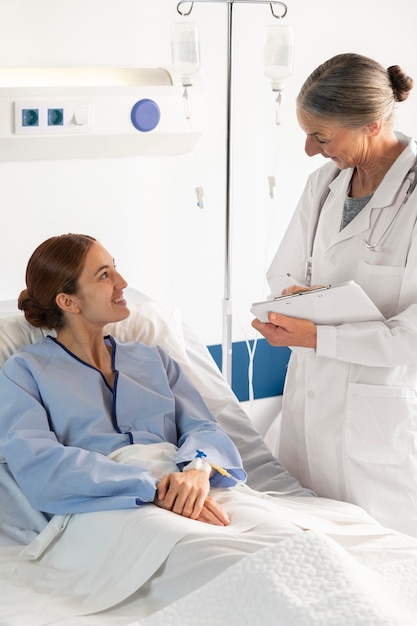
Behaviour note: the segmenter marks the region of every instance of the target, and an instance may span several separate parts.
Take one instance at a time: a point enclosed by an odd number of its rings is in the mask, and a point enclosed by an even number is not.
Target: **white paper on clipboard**
[[[268,322],[268,312],[272,311],[292,317],[309,320],[318,325],[338,325],[346,323],[366,321],[383,321],[385,318],[376,306],[359,285],[352,280],[344,283],[301,292],[285,296],[279,296],[275,299],[253,303],[250,310],[259,319],[264,322]]]

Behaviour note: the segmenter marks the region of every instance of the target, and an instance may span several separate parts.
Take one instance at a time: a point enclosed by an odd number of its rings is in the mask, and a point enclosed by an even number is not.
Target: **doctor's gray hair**
[[[323,63],[313,71],[303,84],[297,98],[297,106],[311,115],[335,121],[346,127],[356,128],[378,120],[391,121],[396,102],[400,102],[406,99],[415,82],[397,65],[391,66],[386,69],[380,64],[372,59],[355,53],[337,55]]]

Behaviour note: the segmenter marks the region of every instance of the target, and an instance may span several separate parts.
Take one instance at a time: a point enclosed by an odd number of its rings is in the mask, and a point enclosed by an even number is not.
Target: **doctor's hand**
[[[208,497],[210,489],[209,475],[205,471],[193,469],[185,472],[175,472],[165,475],[158,484],[154,503],[161,507],[188,518],[220,526],[225,526],[230,523],[230,519],[220,506],[212,498]]]
[[[308,320],[290,317],[276,313],[269,312],[268,317],[270,323],[265,323],[256,318],[252,322],[252,326],[263,335],[270,345],[275,347],[294,346],[312,348],[316,349],[317,341],[317,329],[315,324]]]
[[[304,286],[296,285],[291,285],[291,286],[284,288],[281,295],[290,295],[296,293],[301,293],[307,291],[314,290],[323,287],[323,285],[313,285],[308,287]]]

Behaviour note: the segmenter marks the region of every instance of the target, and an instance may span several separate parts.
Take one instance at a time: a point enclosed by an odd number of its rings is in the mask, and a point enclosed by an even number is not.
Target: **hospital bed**
[[[136,339],[149,344],[158,344],[179,362],[198,388],[212,412],[237,445],[248,473],[248,485],[278,503],[280,516],[287,517],[305,532],[285,537],[277,545],[244,558],[231,568],[188,595],[165,607],[154,606],[152,613],[144,617],[135,615],[135,605],[124,602],[98,614],[62,616],[52,621],[22,609],[25,598],[25,588],[19,591],[15,608],[11,613],[6,578],[0,579],[0,626],[36,626],[53,623],[62,626],[209,626],[225,624],[232,626],[252,626],[256,624],[282,626],[412,626],[417,620],[417,539],[383,528],[359,507],[318,497],[306,490],[282,468],[240,405],[203,343],[183,320],[179,310],[169,311],[139,291],[127,288],[126,295],[131,313],[127,320],[108,327],[110,333],[122,340]],[[0,559],[16,554],[39,535],[46,524],[42,514],[33,511],[14,482],[3,459],[0,465]],[[0,365],[20,346],[40,340],[46,332],[29,326],[13,301],[0,302]]]

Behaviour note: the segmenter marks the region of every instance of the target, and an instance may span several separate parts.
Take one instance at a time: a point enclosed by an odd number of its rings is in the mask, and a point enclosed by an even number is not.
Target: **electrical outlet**
[[[21,112],[21,123],[23,127],[28,127],[39,126],[39,109],[31,108],[24,108]]]
[[[64,109],[62,108],[48,108],[47,113],[47,120],[48,126],[64,126]]]
[[[84,100],[66,100],[65,98],[58,102],[47,101],[42,99],[30,101],[27,100],[14,102],[14,133],[18,135],[31,135],[35,136],[57,134],[55,135],[89,133],[92,129],[92,117],[90,104]]]

